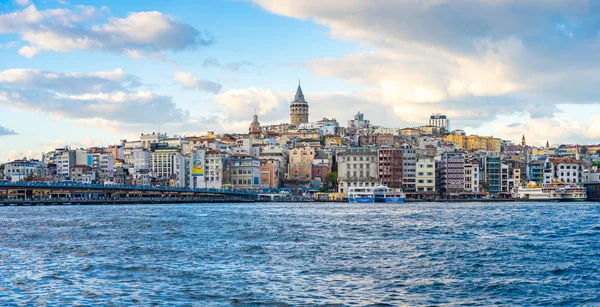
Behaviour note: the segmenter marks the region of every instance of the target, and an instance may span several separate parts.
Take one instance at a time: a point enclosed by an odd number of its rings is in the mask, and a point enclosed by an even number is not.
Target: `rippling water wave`
[[[594,305],[600,304],[600,205],[595,203],[481,203],[358,204],[266,203],[250,204],[15,207],[0,207],[0,305],[177,305],[222,306],[371,305],[376,306],[417,305]]]

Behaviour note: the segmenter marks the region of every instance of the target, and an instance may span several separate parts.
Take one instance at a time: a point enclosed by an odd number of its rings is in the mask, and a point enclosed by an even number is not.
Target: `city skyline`
[[[255,109],[262,125],[289,122],[289,107],[294,97],[296,81],[300,77],[312,120],[335,117],[342,124],[360,110],[375,125],[398,128],[425,125],[431,113],[447,114],[452,121],[452,129],[464,129],[469,133],[494,136],[518,142],[524,133],[530,144],[542,146],[546,143],[596,143],[600,135],[600,120],[593,75],[597,69],[598,26],[593,22],[599,7],[585,1],[512,3],[463,1],[410,4],[406,2],[301,2],[293,1],[191,2],[163,3],[159,0],[124,4],[117,1],[33,1],[19,0],[0,3],[0,106],[3,115],[0,124],[0,161],[24,157],[37,158],[44,152],[65,145],[76,147],[114,144],[120,139],[138,137],[140,133],[161,130],[171,134],[200,134],[208,130],[222,133],[247,131]],[[460,10],[465,17],[455,21],[450,15]]]

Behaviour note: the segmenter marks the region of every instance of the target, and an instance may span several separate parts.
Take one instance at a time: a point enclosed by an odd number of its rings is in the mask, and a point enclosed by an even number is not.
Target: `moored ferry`
[[[390,188],[385,185],[380,185],[374,188],[374,194],[375,202],[392,203],[403,203],[405,200],[405,195],[401,189],[396,189]]]
[[[375,201],[373,189],[372,187],[350,187],[347,194],[347,198],[349,202],[358,203],[372,203]]]
[[[587,193],[585,187],[576,185],[574,186],[567,185],[562,188],[559,188],[559,191],[561,191],[561,194],[562,200],[569,201],[580,201],[587,200]]]
[[[535,182],[531,182],[525,187],[520,187],[513,189],[512,194],[513,198],[536,201],[565,201],[586,200],[587,196],[585,188],[579,186],[575,186],[555,184],[549,184],[541,186],[537,185]]]

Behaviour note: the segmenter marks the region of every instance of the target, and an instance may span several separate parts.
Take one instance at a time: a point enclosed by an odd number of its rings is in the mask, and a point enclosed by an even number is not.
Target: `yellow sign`
[[[199,151],[195,152],[193,156],[192,167],[192,176],[203,176],[204,174],[204,157],[203,152],[197,152]]]

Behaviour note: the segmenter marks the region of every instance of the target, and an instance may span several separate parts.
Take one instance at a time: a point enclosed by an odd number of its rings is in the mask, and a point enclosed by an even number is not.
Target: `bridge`
[[[129,185],[104,185],[69,183],[45,182],[1,182],[0,187],[0,205],[73,204],[115,204],[138,203],[182,203],[205,202],[249,202],[258,200],[258,193],[253,191],[226,189],[195,189],[168,187],[135,186]]]

